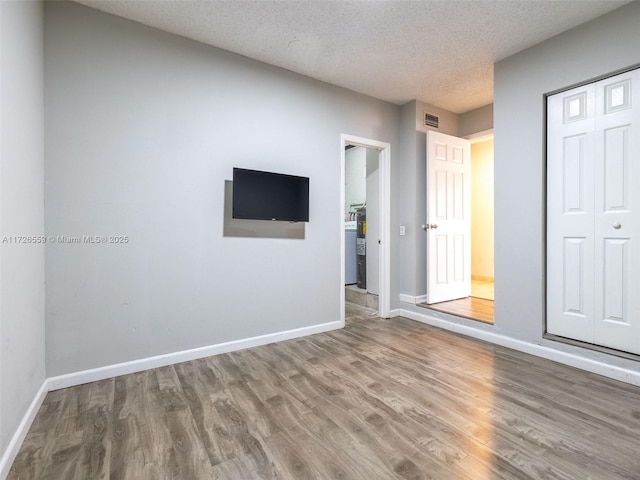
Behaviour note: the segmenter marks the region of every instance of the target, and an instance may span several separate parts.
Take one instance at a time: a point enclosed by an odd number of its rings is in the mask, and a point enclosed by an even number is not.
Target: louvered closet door
[[[547,331],[552,334],[640,354],[640,249],[637,245],[640,238],[640,70],[630,72],[548,97],[547,131]]]

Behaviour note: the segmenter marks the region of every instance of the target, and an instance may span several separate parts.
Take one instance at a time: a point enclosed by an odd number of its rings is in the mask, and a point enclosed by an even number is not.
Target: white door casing
[[[637,246],[640,234],[640,70],[635,70],[547,97],[547,331],[553,334],[628,352],[640,354],[640,296],[636,291],[639,284],[640,250]]]
[[[341,134],[340,140],[341,156],[340,203],[339,213],[340,237],[340,253],[341,277],[339,286],[340,290],[340,303],[341,321],[344,326],[345,319],[345,251],[344,228],[345,178],[345,148],[347,144],[379,150],[378,161],[378,197],[379,201],[378,208],[378,231],[379,239],[378,258],[379,302],[378,315],[383,318],[391,318],[390,299],[391,281],[390,277],[391,241],[391,170],[390,166],[391,160],[391,145],[388,143],[351,135]]]
[[[469,297],[471,290],[471,276],[470,271],[471,261],[470,190],[471,186],[470,149],[470,141],[437,132],[427,131],[427,221],[426,226],[427,242],[427,303],[431,304],[460,298]]]

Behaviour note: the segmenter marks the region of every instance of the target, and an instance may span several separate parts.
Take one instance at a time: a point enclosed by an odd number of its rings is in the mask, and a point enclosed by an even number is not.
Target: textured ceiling
[[[83,4],[163,30],[208,44],[399,105],[416,99],[459,114],[493,102],[493,66],[495,62],[625,4],[629,0],[450,0],[390,0],[386,1],[310,0],[106,1],[78,0]]]

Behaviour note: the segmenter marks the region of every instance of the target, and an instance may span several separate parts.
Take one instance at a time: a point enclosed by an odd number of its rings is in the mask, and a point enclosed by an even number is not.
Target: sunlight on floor
[[[481,298],[489,300],[494,300],[494,282],[491,280],[476,280],[472,279],[471,292],[471,297]]]
[[[472,280],[471,296],[463,298],[432,304],[420,303],[418,306],[484,322],[493,324],[494,314],[494,282],[486,279],[482,280]]]

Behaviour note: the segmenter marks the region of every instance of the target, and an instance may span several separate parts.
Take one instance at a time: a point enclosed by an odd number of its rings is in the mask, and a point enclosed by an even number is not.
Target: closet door
[[[639,284],[640,250],[637,245],[640,240],[640,164],[640,71],[636,70],[549,97],[548,101],[547,146],[547,329],[549,333],[634,353],[640,353],[640,293],[636,290]]]
[[[596,243],[595,256],[595,312],[594,335],[595,343],[625,351],[640,354],[640,247],[640,142],[640,69],[597,82],[595,131],[596,135],[595,234]]]
[[[594,328],[594,227],[595,129],[595,85],[587,85],[549,97],[547,113],[547,315],[547,331],[556,335],[592,343]]]

